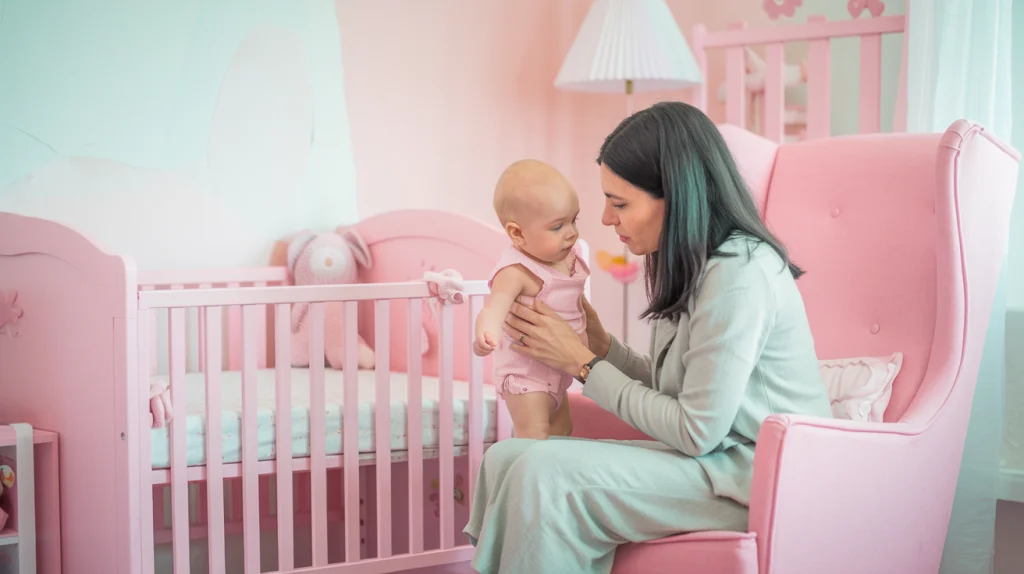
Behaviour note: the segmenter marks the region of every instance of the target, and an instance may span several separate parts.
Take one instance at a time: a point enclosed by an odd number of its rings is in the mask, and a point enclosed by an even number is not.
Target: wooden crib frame
[[[437,211],[399,211],[375,216],[354,226],[369,246],[376,265],[363,271],[360,285],[289,287],[284,269],[138,272],[129,258],[108,255],[82,235],[53,221],[0,212],[0,288],[20,311],[10,326],[18,335],[0,338],[0,384],[7,400],[0,402],[0,419],[24,418],[62,435],[61,511],[65,572],[153,573],[155,543],[168,539],[173,548],[174,573],[189,572],[190,538],[207,538],[210,571],[223,571],[225,528],[223,479],[240,479],[245,572],[260,572],[260,530],[276,529],[280,572],[387,572],[469,560],[473,548],[457,544],[453,496],[438,495],[440,535],[437,549],[424,547],[424,460],[434,458],[438,465],[438,494],[455,492],[454,464],[468,465],[466,498],[472,499],[476,473],[485,448],[482,423],[485,385],[490,385],[488,361],[471,353],[471,324],[488,290],[485,280],[507,242],[502,231],[463,216]],[[326,455],[324,410],[310,408],[310,456],[258,460],[256,449],[256,398],[253,383],[259,368],[275,369],[277,412],[290,412],[289,304],[310,302],[311,356],[323,355],[324,304],[344,303],[348,363],[354,364],[356,331],[372,342],[377,358],[374,454],[358,453],[355,370],[344,369],[343,453]],[[424,452],[419,409],[408,408],[408,447],[402,461],[391,460],[389,380],[395,372],[408,373],[409,405],[421,404],[420,381],[427,375],[440,380],[438,450]],[[167,312],[167,360],[174,417],[169,424],[170,469],[152,469],[148,384],[154,371],[157,313]],[[206,374],[206,465],[186,465],[184,377],[190,369],[190,338],[200,339],[198,367]],[[242,371],[241,463],[221,464],[218,423],[221,366]],[[426,330],[435,353],[408,352],[419,348],[425,301],[431,297],[422,272],[454,267],[466,276],[466,304],[438,306],[435,328]],[[308,474],[312,565],[295,570],[294,501],[299,477]],[[453,442],[453,384],[457,379],[469,385],[468,442],[457,451]],[[345,563],[328,564],[328,514],[344,527]],[[310,366],[311,405],[324,403],[325,366],[317,362]],[[279,417],[276,427],[277,452],[290,452],[289,417]],[[329,508],[328,474],[341,474],[341,508]],[[153,494],[170,488],[170,531],[161,533],[164,516]],[[511,426],[504,407],[496,402],[496,441],[510,436]],[[204,510],[190,512],[189,483],[202,485]],[[268,511],[267,477],[275,476],[276,512]],[[397,533],[391,519],[407,503],[407,524]],[[199,328],[189,333],[186,309],[198,309]],[[397,464],[408,479],[398,490],[392,480]],[[368,545],[361,542],[361,521],[367,530]],[[408,551],[396,556],[395,539]],[[102,516],[103,528],[89,527]],[[360,494],[369,498],[360,510]]]
[[[894,15],[829,22],[824,16],[809,16],[807,24],[785,25],[749,29],[744,21],[732,24],[724,30],[710,31],[700,23],[693,28],[691,40],[695,58],[705,82],[694,89],[694,105],[706,112],[708,100],[708,51],[726,50],[726,123],[749,129],[748,118],[748,92],[745,82],[747,48],[763,46],[765,53],[765,81],[760,100],[762,124],[759,134],[770,140],[781,143],[785,135],[784,116],[785,110],[784,47],[787,43],[808,42],[806,138],[830,137],[831,81],[830,47],[833,40],[841,38],[858,38],[860,43],[858,133],[876,133],[881,131],[881,99],[882,37],[886,34],[903,34],[903,46],[892,132],[906,132],[907,15]]]

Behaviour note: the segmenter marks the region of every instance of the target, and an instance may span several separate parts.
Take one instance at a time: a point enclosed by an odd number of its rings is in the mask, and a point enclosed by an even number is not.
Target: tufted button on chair
[[[940,563],[991,306],[1008,238],[1009,216],[1016,185],[1019,154],[972,123],[959,120],[941,134],[880,134],[830,138],[778,145],[733,126],[720,127],[765,218],[807,274],[799,280],[820,359],[905,354],[883,422],[867,423],[776,414],[763,421],[757,443],[748,532],[696,532],[618,548],[614,573],[817,574],[935,573]],[[648,438],[576,392],[570,396],[576,436],[625,439]]]

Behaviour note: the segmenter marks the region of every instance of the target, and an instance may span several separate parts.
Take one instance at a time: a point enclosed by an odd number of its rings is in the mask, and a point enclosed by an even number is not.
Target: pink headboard
[[[726,93],[726,123],[753,130],[774,142],[783,142],[786,131],[785,120],[787,113],[785,94],[787,72],[784,51],[786,43],[808,42],[808,59],[797,73],[805,77],[807,92],[807,105],[804,111],[807,140],[830,136],[831,90],[830,45],[833,39],[857,37],[860,43],[858,133],[880,132],[882,41],[883,34],[903,34],[903,55],[893,125],[895,132],[905,131],[906,60],[907,56],[906,15],[893,15],[874,18],[828,21],[822,16],[810,16],[806,24],[787,25],[748,29],[745,22],[734,23],[725,30],[709,32],[701,23],[694,27],[691,38],[694,54],[705,81],[695,89],[695,105],[704,111],[708,110],[708,51],[725,49]],[[747,84],[747,50],[764,46],[764,77],[757,90],[751,93]],[[749,121],[752,113],[757,118],[756,127]],[[756,109],[747,109],[752,101]],[[851,69],[839,73],[854,73]]]
[[[502,250],[508,246],[508,239],[502,230],[464,215],[434,210],[399,210],[373,216],[352,226],[368,244],[373,260],[372,267],[361,272],[360,282],[401,282],[421,280],[425,271],[455,269],[467,280],[488,280]],[[454,377],[468,381],[470,364],[471,307],[468,302],[454,307]],[[392,301],[390,312],[390,364],[393,371],[404,372],[407,364],[407,309],[409,301]],[[423,307],[430,350],[422,359],[423,375],[437,376],[437,360],[439,315],[432,316],[428,306]],[[360,332],[372,347],[374,330],[372,301],[360,306]],[[489,357],[484,364],[485,381],[490,382],[491,365]]]

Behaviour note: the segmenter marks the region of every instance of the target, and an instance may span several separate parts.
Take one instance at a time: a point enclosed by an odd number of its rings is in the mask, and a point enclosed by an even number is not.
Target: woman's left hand
[[[531,306],[524,305],[521,298],[517,298],[511,307],[503,329],[513,339],[512,350],[539,361],[553,368],[574,376],[595,356],[582,342],[579,336],[566,321],[543,302],[535,300]]]

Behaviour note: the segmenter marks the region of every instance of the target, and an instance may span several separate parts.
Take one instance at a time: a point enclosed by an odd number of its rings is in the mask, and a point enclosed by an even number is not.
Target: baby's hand
[[[488,332],[480,331],[475,338],[473,348],[476,355],[482,357],[488,355],[497,348],[497,337]]]

